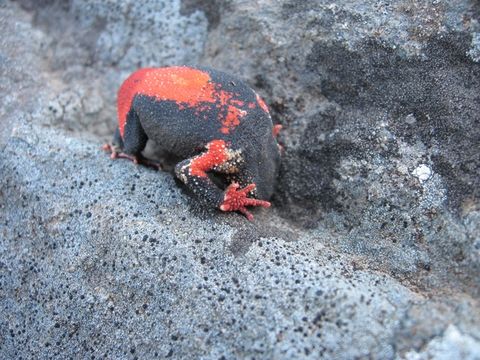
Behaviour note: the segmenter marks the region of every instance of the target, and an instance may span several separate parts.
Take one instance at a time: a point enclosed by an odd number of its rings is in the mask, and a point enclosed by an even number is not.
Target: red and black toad
[[[239,211],[252,221],[253,215],[247,210],[248,206],[270,207],[268,200],[272,195],[280,159],[279,145],[276,140],[280,125],[273,126],[269,111],[263,100],[244,82],[225,73],[208,68],[179,66],[181,67],[146,68],[136,71],[125,80],[118,91],[118,127],[111,145],[106,145],[105,149],[112,152],[112,158],[119,157],[127,158],[137,163],[154,164],[141,155],[149,138],[162,150],[184,159],[175,166],[175,175],[203,201],[223,211]],[[225,179],[226,189],[222,188],[208,176],[210,172]]]

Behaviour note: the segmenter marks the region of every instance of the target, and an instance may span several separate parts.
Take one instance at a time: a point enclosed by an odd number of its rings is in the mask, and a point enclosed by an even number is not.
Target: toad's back
[[[230,75],[212,69],[187,67],[143,68],[132,74],[122,85],[118,94],[118,126],[112,145],[105,145],[113,158],[121,157],[152,166],[159,166],[150,159],[145,159],[142,153],[149,139],[155,146],[176,156],[180,160],[175,166],[175,174],[183,183],[207,203],[224,211],[240,211],[250,219],[254,217],[246,208],[250,206],[271,206],[267,199],[272,195],[280,158],[279,147],[275,137],[278,132],[278,125],[274,128],[267,107],[261,98],[244,82]],[[209,176],[211,172],[224,181],[217,185]]]
[[[183,155],[194,147],[201,146],[214,139],[224,139],[236,143],[247,135],[251,142],[257,137],[271,136],[272,122],[264,102],[248,85],[230,75],[210,69],[186,67],[168,67],[166,68],[144,68],[133,73],[122,85],[118,94],[118,118],[120,134],[123,138],[127,127],[130,111],[135,111],[148,137],[163,145],[166,149]],[[178,142],[181,135],[183,141]]]

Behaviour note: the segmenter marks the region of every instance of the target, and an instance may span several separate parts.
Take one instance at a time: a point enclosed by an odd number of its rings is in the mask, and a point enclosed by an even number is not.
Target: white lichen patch
[[[424,164],[420,164],[417,168],[413,170],[412,174],[415,178],[416,176],[420,182],[424,182],[428,180],[432,175],[433,173],[430,167]]]
[[[480,33],[478,32],[477,32],[472,34],[471,48],[470,49],[467,53],[474,62],[480,62]]]
[[[415,124],[417,120],[416,119],[414,115],[415,114],[410,114],[405,117],[405,122],[410,125],[411,125]]]

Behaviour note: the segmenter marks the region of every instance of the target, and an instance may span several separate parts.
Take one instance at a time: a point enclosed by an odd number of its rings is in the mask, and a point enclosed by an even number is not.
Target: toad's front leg
[[[181,162],[176,165],[175,170],[176,176],[197,195],[207,203],[223,211],[238,211],[245,215],[249,220],[253,220],[253,215],[247,210],[246,206],[254,206],[269,207],[270,203],[266,201],[249,198],[248,194],[255,189],[255,184],[249,184],[244,189],[239,189],[239,184],[233,183],[224,191],[214,184],[207,175],[208,171],[215,171],[231,173],[238,170],[238,166],[235,152],[229,149],[225,141],[221,140],[213,140],[206,145],[206,151],[199,155]]]

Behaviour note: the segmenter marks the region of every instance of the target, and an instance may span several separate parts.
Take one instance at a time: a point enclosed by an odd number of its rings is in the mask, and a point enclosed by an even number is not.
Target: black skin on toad
[[[152,139],[158,148],[182,159],[175,167],[175,175],[204,202],[223,211],[240,211],[251,221],[254,217],[246,208],[251,206],[270,207],[268,200],[273,193],[280,160],[280,146],[276,139],[282,125],[274,125],[265,102],[244,82],[226,73],[207,68],[179,66],[159,68],[143,68],[130,75],[122,84],[118,93],[118,126],[111,145],[105,145],[104,149],[110,151],[112,158],[126,158],[145,165],[157,167],[158,164],[142,155],[148,139]],[[209,172],[225,178],[227,185],[224,190],[209,178]]]

